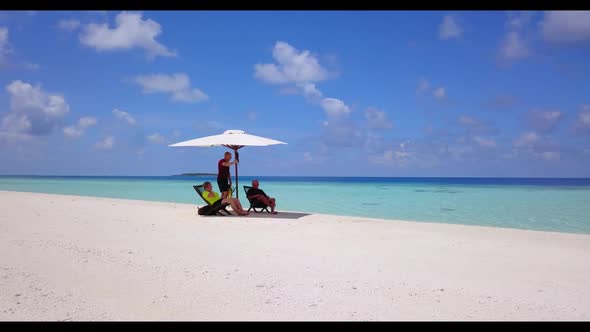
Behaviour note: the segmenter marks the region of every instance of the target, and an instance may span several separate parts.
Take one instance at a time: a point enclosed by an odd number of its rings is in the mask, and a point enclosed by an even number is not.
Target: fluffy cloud
[[[40,67],[40,65],[38,64],[28,62],[24,62],[23,65],[24,68],[28,70],[38,70]]]
[[[200,90],[195,88],[191,88],[190,79],[187,74],[181,73],[170,74],[172,75],[163,74],[141,75],[137,76],[132,80],[143,88],[143,93],[172,93],[172,101],[189,102],[197,102],[207,100],[208,96]]]
[[[463,115],[459,117],[459,123],[464,126],[473,127],[482,125],[482,123],[474,118],[469,116],[465,116]]]
[[[83,130],[75,126],[66,126],[68,127],[64,127],[63,131],[65,136],[71,138],[78,138],[82,136],[84,132]]]
[[[167,57],[177,55],[165,46],[155,40],[162,32],[160,24],[150,19],[142,19],[142,13],[121,12],[116,18],[116,27],[110,28],[107,23],[101,24],[97,24],[93,23],[85,25],[80,36],[80,41],[83,45],[94,48],[98,51],[121,50],[127,50],[136,48],[145,49],[149,58],[153,58],[157,56],[163,56]]]
[[[508,12],[507,14],[508,18],[506,23],[506,27],[510,30],[520,30],[524,28],[531,20],[534,12],[522,11],[519,12]]]
[[[297,83],[315,82],[327,79],[328,75],[327,71],[320,65],[318,59],[311,54],[309,50],[300,51],[287,43],[282,41],[277,41],[273,50],[273,57],[276,63],[258,64],[254,66],[255,72],[254,77],[263,81],[274,84]]]
[[[112,113],[118,118],[125,121],[131,125],[134,125],[136,122],[136,120],[128,113],[124,111],[122,111],[118,109],[113,109]]]
[[[548,151],[544,152],[535,154],[536,157],[549,161],[559,161],[560,159],[560,152],[552,151]]]
[[[349,107],[341,100],[336,98],[324,98],[322,93],[317,87],[315,83],[329,78],[329,74],[327,70],[321,66],[317,58],[311,54],[309,50],[300,51],[287,43],[282,41],[277,41],[273,49],[273,57],[276,63],[258,64],[254,65],[254,77],[262,81],[272,84],[287,85],[291,84],[292,86],[283,86],[281,90],[282,94],[302,94],[308,102],[312,103],[321,107],[325,110],[326,114],[331,117],[340,116],[347,116],[351,111]]]
[[[379,165],[390,167],[401,167],[399,168],[412,167],[427,168],[439,164],[441,159],[438,150],[431,145],[405,140],[404,141],[391,145],[380,152],[375,154],[370,154],[368,157],[369,162]],[[447,156],[443,156],[442,160],[449,160]]]
[[[576,131],[586,133],[590,133],[590,105],[582,105],[580,108],[580,112],[579,112],[575,123],[574,128]]]
[[[540,141],[541,137],[537,134],[534,132],[526,132],[513,141],[513,146],[519,148],[528,148],[532,147]]]
[[[363,132],[358,127],[355,123],[347,119],[344,119],[340,117],[335,117],[327,121],[324,121],[323,126],[322,140],[325,145],[332,147],[359,147],[363,144],[364,138]]]
[[[162,135],[158,133],[153,133],[155,134],[150,135],[147,137],[150,142],[156,144],[164,144],[166,143],[166,139]]]
[[[443,17],[443,20],[439,27],[439,38],[443,40],[447,40],[448,39],[461,37],[463,31],[461,27],[457,24],[452,16],[447,15]]]
[[[418,85],[416,89],[416,94],[419,98],[427,95],[432,94],[432,97],[438,101],[442,102],[447,99],[447,90],[443,87],[438,87],[431,91],[431,85],[429,81],[425,78],[419,78]]]
[[[473,139],[479,146],[484,147],[490,148],[492,147],[496,147],[496,143],[494,140],[488,139],[483,138],[478,136],[474,136]]]
[[[67,30],[69,31],[73,31],[79,28],[81,24],[80,21],[73,19],[66,19],[64,20],[60,20],[57,25],[59,29]]]
[[[500,55],[503,59],[508,60],[514,60],[526,58],[530,55],[530,51],[528,47],[522,38],[519,32],[513,31],[508,32],[503,41],[500,48]]]
[[[322,108],[324,109],[329,116],[342,116],[347,115],[351,112],[349,107],[342,101],[338,99],[334,98],[324,98],[321,103]]]
[[[545,111],[541,110],[531,110],[528,115],[528,122],[530,127],[538,132],[544,133],[548,133],[554,130],[557,125],[564,117],[564,113],[556,110]]]
[[[554,43],[569,43],[590,42],[590,11],[548,11],[544,13],[544,18],[540,25],[543,37],[546,41]]]
[[[62,119],[69,111],[69,106],[61,95],[51,94],[43,91],[40,86],[34,86],[17,79],[5,87],[10,96],[10,110],[2,120],[1,131],[25,135],[30,135],[37,136],[50,134],[55,127],[60,123]]]
[[[365,113],[365,117],[368,123],[368,127],[371,129],[389,129],[393,128],[393,123],[387,118],[387,114],[383,111],[372,107],[366,109]]]
[[[439,87],[433,91],[433,96],[438,100],[444,100],[446,97],[446,92],[444,88],[443,87]]]
[[[506,24],[508,31],[502,41],[499,48],[498,55],[501,60],[508,63],[514,61],[530,57],[531,51],[527,41],[523,36],[524,29],[530,21],[533,13],[527,12],[509,12]]]
[[[86,128],[96,125],[97,121],[97,119],[92,117],[84,117],[80,119],[79,120],[77,124],[78,125],[68,126],[63,129],[63,131],[65,136],[71,138],[77,138],[81,137],[84,133]]]
[[[82,128],[87,128],[87,127],[96,125],[97,121],[97,119],[92,117],[84,117],[80,119],[78,123],[78,126]]]
[[[312,102],[316,102],[321,99],[323,95],[321,91],[319,91],[314,83],[298,83],[297,85],[301,90],[303,94],[306,99]]]
[[[109,136],[103,139],[103,140],[96,143],[95,146],[98,149],[103,149],[105,150],[112,149],[114,145],[115,141],[113,136]]]
[[[11,50],[8,39],[8,29],[5,27],[0,27],[0,62],[2,62],[5,56],[11,52]]]

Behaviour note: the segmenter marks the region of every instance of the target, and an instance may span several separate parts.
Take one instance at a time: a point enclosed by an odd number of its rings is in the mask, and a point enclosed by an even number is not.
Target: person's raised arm
[[[231,162],[222,162],[222,165],[228,167],[238,163],[238,162],[239,161],[235,160]]]

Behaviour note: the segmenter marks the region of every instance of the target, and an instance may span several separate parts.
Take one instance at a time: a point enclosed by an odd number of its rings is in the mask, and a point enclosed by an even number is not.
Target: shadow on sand
[[[272,219],[298,219],[310,215],[309,213],[289,212],[279,212],[276,214],[272,214],[265,212],[256,213],[251,211],[249,215],[243,218],[249,218]],[[202,216],[209,218],[221,218],[222,216]],[[239,218],[239,216],[237,216],[232,212],[232,216],[223,216],[228,217]]]

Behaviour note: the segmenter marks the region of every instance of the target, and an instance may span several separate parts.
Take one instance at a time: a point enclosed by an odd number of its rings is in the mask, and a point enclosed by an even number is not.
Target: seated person
[[[203,185],[205,191],[204,191],[202,195],[204,199],[212,205],[219,204],[219,200],[222,203],[226,203],[230,204],[232,208],[237,214],[241,216],[245,216],[250,214],[244,210],[241,205],[240,201],[236,198],[221,198],[218,193],[212,191],[212,186],[210,182],[205,182]]]
[[[264,191],[258,188],[259,186],[259,181],[255,179],[252,182],[252,187],[247,192],[247,197],[250,201],[252,205],[257,204],[255,203],[259,202],[266,205],[271,207],[271,214],[276,214],[275,208],[276,204],[275,198],[272,198],[266,195]]]

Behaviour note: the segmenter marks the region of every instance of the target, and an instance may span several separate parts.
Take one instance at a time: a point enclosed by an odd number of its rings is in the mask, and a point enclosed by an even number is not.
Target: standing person
[[[231,186],[231,182],[230,167],[231,166],[238,163],[237,159],[230,163],[232,156],[231,152],[225,152],[224,158],[218,161],[218,169],[217,182],[223,199],[227,198]]]

